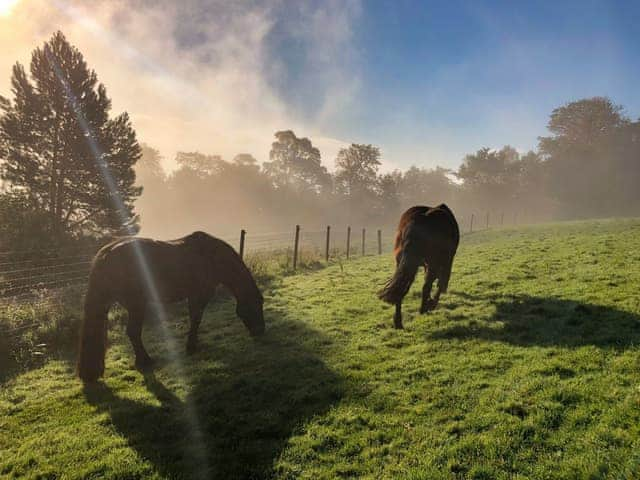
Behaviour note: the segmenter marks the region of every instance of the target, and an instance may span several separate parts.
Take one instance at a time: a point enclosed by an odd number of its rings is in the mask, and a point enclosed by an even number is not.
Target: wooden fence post
[[[326,233],[326,243],[325,254],[326,262],[329,262],[330,239],[330,226],[327,226]]]
[[[299,225],[296,225],[295,234],[294,246],[293,259],[293,270],[296,270],[297,266],[298,252],[299,243],[300,227]]]
[[[243,258],[245,247],[245,242],[246,230],[242,229],[241,230],[240,234],[240,238],[239,255],[242,260]]]
[[[470,224],[470,228],[469,232],[472,233],[473,231],[474,214],[472,212]]]
[[[379,228],[377,232],[378,248],[378,254],[381,255],[382,253],[382,246],[381,231]]]
[[[366,255],[365,254],[365,240],[366,230],[364,227],[362,230],[362,256]]]
[[[349,225],[347,228],[347,237],[346,254],[346,258],[349,259],[350,253],[350,244],[351,228]]]
[[[490,228],[489,227],[489,212],[487,212],[486,215],[486,229]]]

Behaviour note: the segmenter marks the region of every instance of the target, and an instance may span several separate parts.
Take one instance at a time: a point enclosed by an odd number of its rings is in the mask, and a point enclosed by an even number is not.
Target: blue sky
[[[165,157],[165,166],[171,170],[176,151],[199,151],[231,158],[239,152],[251,152],[259,161],[266,161],[275,130],[291,129],[320,147],[325,165],[331,169],[338,150],[352,142],[377,144],[383,153],[383,170],[417,166],[457,168],[465,155],[485,146],[498,149],[507,143],[522,151],[536,147],[552,109],[569,101],[592,96],[607,96],[625,107],[627,115],[636,120],[640,115],[640,1],[478,1],[270,0],[235,2],[224,0],[133,0],[119,3],[110,0],[15,0],[15,7],[0,13],[0,95],[10,95],[10,67],[17,61],[28,64],[31,51],[59,28],[83,53],[112,98],[114,113],[128,111],[141,141],[159,149]]]
[[[331,136],[377,142],[407,156],[399,163],[404,164],[413,157],[420,163],[436,162],[456,166],[463,154],[484,146],[497,147],[510,143],[520,149],[535,148],[538,136],[545,134],[545,125],[552,109],[570,100],[597,95],[609,96],[616,102],[624,105],[631,118],[640,116],[640,98],[638,91],[640,76],[640,2],[538,2],[474,1],[420,2],[406,1],[364,1],[359,17],[353,23],[352,70],[360,76],[361,84],[352,108],[332,118],[323,127]],[[306,115],[312,116],[317,106],[312,88],[299,78],[299,58],[289,59],[290,82],[283,82],[282,95],[290,97]]]

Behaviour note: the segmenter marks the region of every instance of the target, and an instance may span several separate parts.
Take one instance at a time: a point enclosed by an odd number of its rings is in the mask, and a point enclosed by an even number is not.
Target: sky
[[[383,172],[408,166],[457,168],[466,154],[483,147],[499,148],[508,143],[523,152],[536,147],[538,137],[546,134],[546,124],[551,110],[569,101],[592,96],[608,96],[633,119],[640,117],[640,96],[637,91],[640,69],[640,1],[527,1],[391,1],[361,0],[230,2],[223,0],[91,0],[0,0],[0,95],[10,97],[10,69],[16,61],[28,65],[31,51],[59,29],[80,49],[113,100],[113,113],[129,112],[139,140],[161,151],[166,169],[173,169],[176,151],[198,151],[231,159],[237,153],[251,153],[260,161],[267,160],[274,131],[288,129],[310,138],[322,153],[323,163],[331,170],[338,150],[353,142],[378,145],[382,150]]]

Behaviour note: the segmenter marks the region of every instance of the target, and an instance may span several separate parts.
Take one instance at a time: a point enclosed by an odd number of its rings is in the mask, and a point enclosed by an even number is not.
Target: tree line
[[[169,222],[179,233],[200,222],[221,229],[243,225],[260,230],[268,227],[289,228],[295,223],[316,226],[327,224],[387,226],[396,222],[399,214],[410,205],[448,203],[465,222],[472,213],[479,215],[492,214],[494,223],[499,219],[532,221],[610,216],[631,216],[640,214],[640,123],[624,116],[622,108],[603,96],[568,103],[553,110],[548,125],[550,136],[540,137],[537,150],[521,153],[509,145],[496,150],[486,147],[464,157],[458,169],[411,167],[406,170],[380,174],[381,150],[374,145],[354,144],[340,150],[335,160],[333,173],[324,168],[319,151],[308,138],[300,138],[291,130],[276,132],[268,160],[261,167],[252,155],[242,154],[227,162],[218,156],[180,152],[176,157],[177,170],[168,175],[162,171],[159,152],[145,145],[137,171],[145,190],[139,202],[140,211],[150,230],[159,230],[169,211],[176,213]]]
[[[289,228],[296,223],[320,228],[324,224],[385,226],[395,223],[399,214],[410,205],[448,203],[460,219],[474,213],[500,215],[527,221],[591,217],[638,215],[640,208],[640,123],[625,116],[623,108],[604,96],[571,101],[551,111],[548,126],[549,136],[539,138],[537,150],[521,153],[509,145],[496,149],[485,147],[464,157],[458,169],[414,167],[381,174],[382,154],[376,145],[354,143],[340,150],[330,172],[311,139],[297,136],[293,129],[275,132],[268,160],[260,165],[251,153],[240,153],[231,159],[200,152],[178,152],[174,172],[163,171],[160,153],[151,146],[139,144],[127,113],[110,116],[111,103],[104,86],[98,82],[96,73],[88,67],[82,55],[59,31],[40,48],[33,50],[29,72],[17,62],[11,75],[12,99],[0,97],[0,175],[3,187],[0,197],[0,248],[25,247],[95,237],[102,238],[136,232],[142,225],[143,233],[162,236],[178,236],[198,228],[221,234],[231,233],[241,226],[257,231]]]

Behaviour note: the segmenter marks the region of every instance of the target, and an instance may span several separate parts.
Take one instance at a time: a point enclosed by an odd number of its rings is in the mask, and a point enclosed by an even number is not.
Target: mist
[[[0,18],[0,39],[5,47],[0,54],[0,93],[11,99],[10,72],[15,61],[28,65],[31,51],[51,38],[53,24],[79,49],[108,91],[113,113],[127,112],[143,153],[134,168],[142,192],[132,207],[142,235],[172,238],[199,229],[235,237],[241,228],[263,232],[290,232],[297,223],[311,230],[363,226],[392,229],[401,211],[414,204],[450,204],[464,228],[548,220],[637,213],[638,200],[630,191],[637,175],[634,105],[625,106],[598,142],[574,144],[548,128],[556,110],[583,99],[606,98],[615,110],[617,97],[628,98],[625,81],[609,30],[596,34],[609,39],[594,50],[595,59],[609,70],[605,77],[583,78],[567,93],[567,80],[576,76],[559,71],[557,83],[548,85],[546,64],[559,70],[557,59],[548,57],[549,42],[520,36],[485,9],[473,8],[466,12],[485,34],[496,55],[485,70],[486,51],[475,51],[434,68],[434,74],[402,90],[403,75],[420,62],[420,55],[399,61],[397,44],[365,45],[369,8],[361,2],[203,2],[98,1],[94,2],[20,0]],[[277,133],[290,131],[296,140],[310,143],[283,159],[273,155]],[[496,91],[493,85],[499,76],[523,85]],[[339,159],[371,146],[358,165]],[[530,92],[543,87],[550,92],[537,102]],[[204,159],[199,165],[179,161],[188,157]],[[438,16],[426,8],[425,23]],[[425,45],[445,49],[427,38]],[[582,120],[599,115],[596,108]],[[12,185],[5,179],[4,188],[11,191]]]

